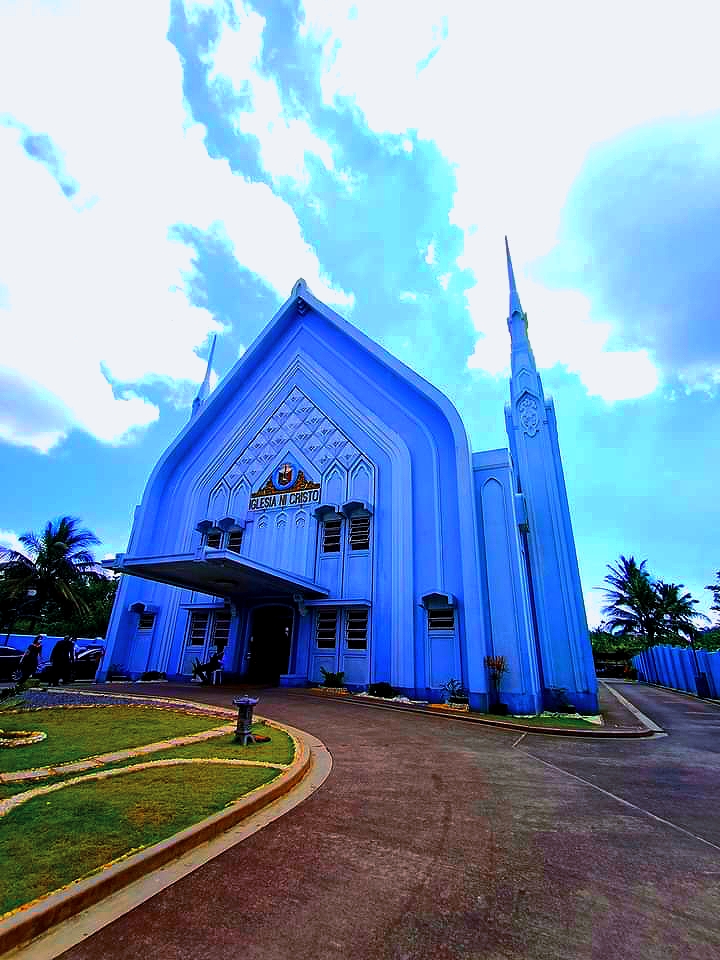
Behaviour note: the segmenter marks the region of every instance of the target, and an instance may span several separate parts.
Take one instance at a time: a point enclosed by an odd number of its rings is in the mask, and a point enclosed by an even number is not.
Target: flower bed
[[[0,730],[0,749],[22,747],[32,745],[46,739],[47,735],[45,731],[7,730]]]

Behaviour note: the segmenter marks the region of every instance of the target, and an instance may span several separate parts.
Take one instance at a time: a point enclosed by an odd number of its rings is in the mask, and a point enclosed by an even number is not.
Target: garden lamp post
[[[238,717],[235,738],[235,742],[240,743],[244,746],[258,742],[252,733],[253,711],[254,706],[258,703],[258,698],[254,698],[247,696],[242,696],[233,699],[233,703],[238,709]]]

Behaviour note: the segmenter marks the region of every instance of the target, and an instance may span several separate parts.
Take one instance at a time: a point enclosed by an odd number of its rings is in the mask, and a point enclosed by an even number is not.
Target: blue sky
[[[510,237],[519,289],[546,391],[554,396],[589,623],[598,623],[604,569],[622,553],[646,559],[653,574],[686,585],[708,610],[711,595],[702,589],[717,569],[720,347],[717,263],[720,246],[720,121],[713,6],[708,2],[671,3],[610,0],[592,12],[576,2],[489,4],[315,0],[129,1],[109,9],[91,0],[0,1],[0,543],[65,512],[78,516],[102,538],[100,556],[124,550],[134,509],[153,464],[187,418],[213,332],[219,334],[215,368],[225,374],[303,275],[314,293],[448,394],[462,414],[475,450],[506,445],[503,422],[509,361],[503,234]]]

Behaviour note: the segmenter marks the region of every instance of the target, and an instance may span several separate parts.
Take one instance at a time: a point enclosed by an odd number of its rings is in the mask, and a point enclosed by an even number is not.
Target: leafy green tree
[[[654,580],[647,571],[645,559],[639,565],[632,556],[628,558],[621,556],[616,566],[608,565],[610,573],[604,578],[609,587],[604,590],[607,604],[602,610],[606,618],[604,627],[611,635],[636,642],[636,651],[650,647],[657,643],[692,644],[698,634],[697,619],[708,619],[694,608],[698,602],[687,592],[683,593],[684,585]]]
[[[45,632],[51,635],[70,635],[80,637],[105,637],[119,580],[117,576],[100,576],[99,578],[86,580],[79,589],[80,596],[86,606],[85,612],[77,611],[65,617],[49,615],[42,619],[39,626]]]
[[[643,649],[653,645],[656,641],[660,626],[657,597],[649,574],[646,568],[646,559],[638,564],[633,556],[627,558],[622,555],[615,566],[608,564],[609,573],[605,578],[605,582],[609,585],[604,591],[607,603],[603,610],[606,630],[612,634],[635,638]]]
[[[705,589],[710,591],[713,596],[713,604],[710,608],[711,610],[720,614],[720,571],[717,571],[716,576],[716,584],[706,585]],[[720,618],[719,616],[717,626],[720,627]]]
[[[598,628],[590,630],[590,636],[592,649],[596,658],[624,659],[628,660],[643,649],[642,643],[637,638],[615,635],[605,628],[605,624],[601,624]]]
[[[711,627],[704,630],[699,631],[696,641],[696,646],[701,649],[711,652],[720,650],[720,628],[716,627]]]
[[[58,614],[65,617],[75,614],[88,614],[88,605],[83,593],[84,585],[101,577],[90,548],[100,542],[92,532],[79,526],[79,519],[64,515],[57,520],[48,522],[40,534],[29,532],[19,538],[27,553],[6,549],[0,551],[0,608],[6,621],[3,626],[8,632],[13,626],[7,621],[26,613],[30,631],[34,631],[39,621]]]
[[[693,599],[690,593],[680,593],[685,589],[683,584],[666,583],[660,580],[654,586],[658,599],[658,613],[660,618],[659,635],[663,641],[673,643],[679,639],[687,643],[693,643],[700,632],[695,622],[699,619],[709,620],[709,618],[695,610],[698,600]]]

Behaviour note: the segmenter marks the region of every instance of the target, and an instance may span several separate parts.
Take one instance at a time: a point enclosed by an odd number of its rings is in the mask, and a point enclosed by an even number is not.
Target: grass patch
[[[0,714],[0,727],[8,730],[29,729],[46,731],[47,739],[36,745],[0,751],[0,772],[50,766],[117,750],[143,745],[173,737],[190,734],[220,726],[229,721],[219,717],[183,714],[169,709],[132,706],[93,707],[76,709],[60,707],[28,711],[10,715]]]
[[[254,723],[253,730],[257,733],[271,737],[271,742],[244,747],[234,742],[234,734],[215,737],[200,743],[170,748],[137,758],[108,764],[102,769],[111,769],[156,760],[174,758],[191,758],[214,757],[225,759],[246,759],[288,765],[294,760],[294,748],[292,740],[285,732],[261,723]],[[38,786],[44,786],[63,781],[77,774],[60,774],[55,776],[29,781],[19,781],[7,784],[0,784],[0,799],[7,798]]]
[[[579,718],[562,716],[554,717],[545,717],[539,716],[527,717],[501,716],[494,714],[473,714],[484,719],[507,722],[512,724],[543,727],[586,729],[597,728],[597,725]]]
[[[271,742],[244,747],[234,742],[234,734],[230,734],[199,743],[170,748],[151,755],[150,759],[215,757],[226,759],[243,759],[285,764],[291,763],[294,757],[294,748],[291,738],[283,731],[259,724],[253,724],[253,731],[271,738]]]
[[[274,768],[189,765],[146,770],[106,780],[74,785],[47,796],[37,797],[9,812],[2,822],[0,837],[0,915],[95,872],[105,864],[133,850],[156,843],[201,820],[276,776],[280,772]]]

